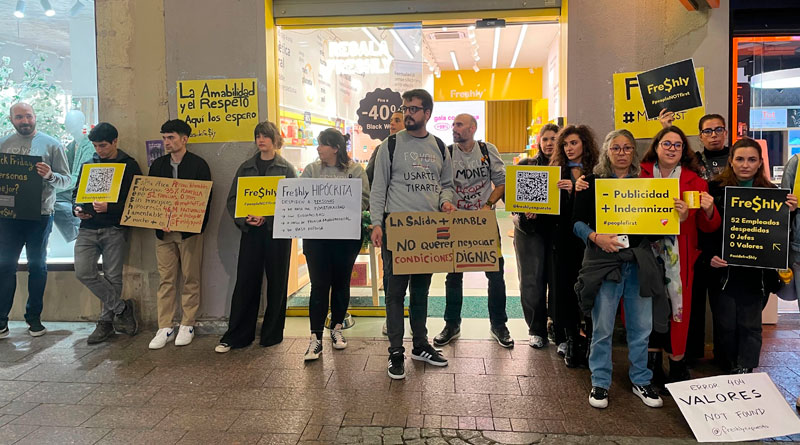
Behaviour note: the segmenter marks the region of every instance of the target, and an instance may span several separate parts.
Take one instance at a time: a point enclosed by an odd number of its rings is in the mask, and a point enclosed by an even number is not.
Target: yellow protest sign
[[[656,179],[629,178],[625,179],[597,179],[595,184],[596,210],[596,232],[602,234],[676,235],[680,233],[680,225],[678,213],[674,208],[674,198],[679,197],[679,180],[675,178]]]
[[[626,129],[632,132],[636,138],[649,139],[658,133],[662,128],[658,119],[648,120],[637,80],[637,76],[640,72],[613,73],[614,111],[615,130]],[[685,111],[676,112],[673,124],[690,136],[699,134],[698,123],[701,117],[706,114],[705,105]],[[695,72],[703,103],[705,103],[705,97],[704,68],[696,68]]]
[[[505,203],[505,211],[547,214],[560,214],[560,194],[557,186],[561,173],[561,167],[555,166],[524,166],[506,166]]]
[[[121,185],[125,169],[125,164],[119,163],[90,163],[82,166],[76,199],[75,203],[90,203],[94,201],[112,203],[117,203]]]
[[[235,212],[235,218],[246,217],[249,215],[258,216],[273,216],[275,212],[275,207],[278,183],[285,176],[254,176],[250,177],[239,177],[237,183],[237,190]]]
[[[238,79],[181,80],[177,82],[177,99],[178,117],[192,126],[192,132],[189,143],[222,142],[252,141],[253,131],[258,122],[258,100],[257,79],[253,78]]]
[[[189,180],[136,175],[133,179],[121,220],[121,225],[194,233],[201,233],[212,185],[212,181]]]
[[[798,163],[798,168],[795,173],[795,179],[792,190],[792,194],[799,196],[798,194],[800,191],[800,163]],[[786,173],[785,171],[784,174]]]

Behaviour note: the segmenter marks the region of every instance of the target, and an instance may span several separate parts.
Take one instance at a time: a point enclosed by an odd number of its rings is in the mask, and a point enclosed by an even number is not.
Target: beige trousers
[[[160,282],[157,294],[158,328],[172,328],[176,307],[176,298],[177,290],[176,285],[180,271],[183,277],[183,282],[181,296],[181,304],[182,312],[181,325],[193,326],[200,302],[201,274],[203,249],[203,234],[198,234],[182,240],[181,232],[164,233],[164,240],[156,239],[156,252]]]

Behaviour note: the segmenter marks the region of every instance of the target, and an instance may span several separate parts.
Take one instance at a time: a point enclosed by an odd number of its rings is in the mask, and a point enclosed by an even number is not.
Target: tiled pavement
[[[625,347],[614,349],[616,365],[608,410],[595,410],[588,405],[589,370],[565,368],[552,347],[536,351],[522,343],[508,351],[494,342],[461,340],[443,348],[450,365],[442,369],[407,360],[405,381],[391,381],[386,374],[386,340],[350,338],[347,350],[334,352],[327,340],[321,360],[305,364],[302,357],[308,342],[305,338],[286,338],[282,344],[270,348],[252,347],[223,355],[213,352],[218,336],[198,336],[190,346],[178,348],[171,344],[159,351],[148,351],[149,331],[132,338],[120,336],[108,344],[88,346],[85,341],[92,324],[50,323],[47,336],[31,339],[21,323],[12,323],[12,336],[0,341],[0,444],[85,443],[185,444],[190,443],[401,443],[449,445],[504,443],[594,443],[601,439],[621,443],[653,443],[654,436],[666,443],[692,441],[692,434],[672,400],[666,397],[664,409],[648,409],[629,391]],[[800,317],[781,315],[780,328],[765,327],[761,370],[769,374],[792,405],[800,392]],[[711,375],[717,371],[707,363],[693,369],[694,377]]]

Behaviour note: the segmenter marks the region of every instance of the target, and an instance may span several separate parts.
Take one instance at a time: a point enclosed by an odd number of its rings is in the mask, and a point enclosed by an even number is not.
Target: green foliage
[[[52,69],[45,66],[46,56],[40,53],[32,59],[24,62],[24,75],[22,81],[16,82],[10,78],[13,70],[10,66],[11,61],[10,57],[5,56],[0,59],[0,116],[0,136],[14,131],[12,124],[7,117],[11,106],[18,102],[27,102],[32,106],[36,114],[37,122],[36,129],[62,141],[67,134],[63,124],[64,108],[63,104],[59,101],[58,96],[64,93],[62,89],[50,79],[53,75]]]
[[[368,247],[371,243],[371,235],[372,229],[370,212],[366,210],[362,212],[361,234],[362,244],[362,248]]]

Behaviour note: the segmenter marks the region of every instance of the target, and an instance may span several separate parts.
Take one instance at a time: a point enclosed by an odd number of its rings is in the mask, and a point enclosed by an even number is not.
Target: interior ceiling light
[[[474,63],[472,69],[473,67],[473,69],[476,73],[480,71],[480,69],[477,64],[478,63]]]
[[[45,12],[45,16],[51,17],[55,15],[55,11],[52,7],[49,1],[50,0],[40,0],[41,5]]]
[[[793,68],[787,69],[767,72],[755,75],[750,78],[750,84],[753,88],[770,89],[775,89],[796,88],[800,87],[800,68]]]
[[[518,58],[527,31],[528,25],[524,24],[521,29],[516,46],[512,59],[510,66],[510,68],[514,69]]]
[[[76,1],[72,8],[71,8],[69,13],[71,17],[73,17],[77,16],[81,12],[84,7],[83,3],[80,2],[80,0],[76,0]]]
[[[497,27],[494,31],[494,43],[492,61],[492,69],[496,69],[499,46],[500,40],[500,34],[501,28]]]
[[[397,31],[393,29],[389,29],[390,32],[397,42],[405,52],[409,58],[413,60],[415,58],[414,57],[407,45],[405,43],[401,38]]]
[[[374,42],[376,45],[380,45],[378,40],[377,39],[366,27],[361,27],[362,31],[368,36],[370,40]]]
[[[24,0],[18,0],[13,15],[18,18],[24,18],[25,2]]]
[[[450,52],[450,56],[455,70],[458,71],[460,70],[456,56],[454,51],[451,50]]]

